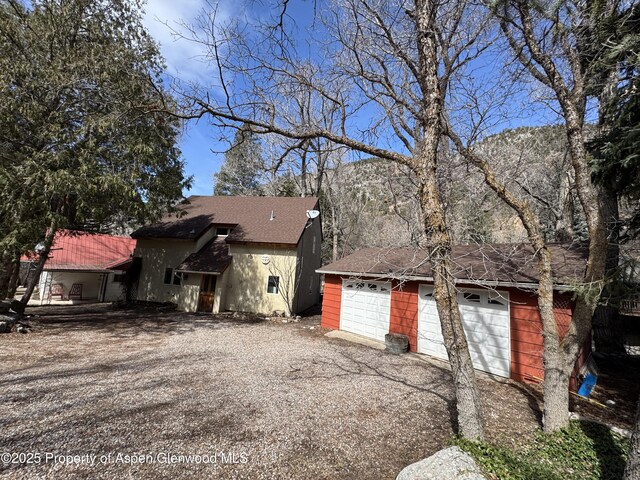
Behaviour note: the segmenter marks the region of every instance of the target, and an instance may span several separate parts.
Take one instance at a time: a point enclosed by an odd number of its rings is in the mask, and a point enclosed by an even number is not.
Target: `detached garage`
[[[453,255],[457,268],[455,273],[459,306],[472,360],[476,369],[495,375],[523,381],[539,382],[543,377],[542,353],[543,349],[542,324],[537,307],[536,287],[537,269],[532,250],[527,245],[470,245],[454,247]],[[386,333],[398,333],[408,336],[410,350],[444,360],[448,359],[441,332],[440,322],[433,295],[433,281],[423,251],[408,248],[388,249],[370,248],[362,250],[318,270],[325,275],[322,321],[322,327],[343,330],[383,342]],[[585,251],[555,244],[552,249],[554,275],[557,280],[557,290],[554,295],[554,308],[561,334],[565,332],[571,320],[573,305],[570,296],[561,291],[576,278],[580,278],[585,267]],[[586,344],[575,368],[580,367],[590,352],[590,346]]]

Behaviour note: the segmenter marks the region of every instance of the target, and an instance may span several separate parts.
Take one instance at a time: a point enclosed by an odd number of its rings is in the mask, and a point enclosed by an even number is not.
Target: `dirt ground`
[[[438,451],[451,438],[455,416],[451,380],[445,364],[415,355],[398,356],[324,336],[316,315],[295,323],[277,323],[253,316],[187,314],[159,309],[120,309],[103,305],[31,309],[33,333],[0,335],[0,478],[197,478],[393,479],[403,467]],[[480,375],[490,439],[506,445],[520,443],[539,425],[541,413],[536,389]],[[601,414],[602,407],[586,405],[587,413]],[[628,422],[623,414],[614,417],[622,427]],[[620,400],[619,411],[634,409]]]

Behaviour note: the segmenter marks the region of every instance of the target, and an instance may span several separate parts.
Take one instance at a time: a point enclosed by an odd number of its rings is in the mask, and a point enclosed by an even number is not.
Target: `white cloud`
[[[184,81],[205,82],[210,69],[204,57],[208,51],[205,46],[178,36],[176,32],[188,35],[183,24],[193,25],[201,12],[207,5],[206,0],[148,0],[145,10],[143,22],[148,31],[160,45],[161,52],[166,61],[168,69],[168,74]],[[224,20],[219,11],[218,18]]]

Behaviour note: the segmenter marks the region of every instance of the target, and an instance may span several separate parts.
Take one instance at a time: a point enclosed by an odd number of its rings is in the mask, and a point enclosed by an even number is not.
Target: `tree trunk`
[[[338,247],[339,249],[338,241],[339,243],[339,234],[336,211],[335,206],[332,201],[331,210],[332,232],[332,261],[334,262],[338,260],[339,252]]]
[[[593,325],[594,340],[597,351],[604,353],[625,353],[623,327],[617,307],[602,305],[596,309]],[[601,206],[601,210],[608,242],[605,263],[605,274],[612,274],[618,269],[620,250],[619,243],[620,231],[619,210],[617,195],[602,185],[598,191],[598,196]]]
[[[545,334],[544,349],[544,379],[543,383],[544,389],[544,395],[543,430],[549,434],[567,426],[569,422],[569,382],[571,371],[566,372],[564,367],[565,361],[563,354],[558,343],[554,341],[552,346],[548,346],[548,342]]]
[[[522,200],[514,195],[496,176],[490,164],[463,145],[462,141],[448,125],[447,133],[460,153],[483,173],[485,182],[498,196],[517,213],[527,232],[528,239],[538,263],[538,307],[543,327],[544,350],[543,359],[545,375],[544,386],[544,401],[545,405],[544,422],[545,431],[552,431],[568,424],[569,375],[572,370],[566,368],[566,356],[563,351],[553,306],[553,296],[554,288],[551,255],[542,233],[539,218],[528,202]]]
[[[0,257],[0,299],[9,298],[9,287],[12,270],[11,256],[8,251],[4,251]]]
[[[20,261],[21,255],[18,253],[15,258],[12,265],[12,269],[11,276],[9,280],[8,291],[7,298],[13,298],[16,292],[19,280],[20,274]]]
[[[434,280],[434,297],[440,320],[443,338],[451,366],[455,390],[459,432],[463,437],[475,440],[484,439],[484,417],[482,403],[461,319],[451,257],[451,240],[445,221],[444,209],[439,194],[437,182],[437,165],[440,140],[445,132],[443,122],[444,96],[438,74],[438,44],[435,33],[437,3],[432,0],[415,0],[415,15],[418,55],[418,67],[422,99],[420,120],[422,131],[421,137],[414,147],[412,168],[419,179],[419,195],[426,246]]]
[[[434,278],[434,297],[441,325],[442,333],[452,372],[455,390],[459,432],[463,437],[471,439],[484,439],[484,420],[483,407],[467,342],[461,319],[457,296],[458,292],[455,286],[454,267],[451,258],[451,242],[444,220],[444,213],[439,200],[435,175],[426,175],[422,180],[420,186],[420,196],[429,260]],[[433,164],[435,170],[435,155],[429,162]]]
[[[301,154],[301,165],[300,169],[301,187],[301,197],[306,197],[307,195],[307,154],[308,152],[306,147]]]
[[[639,399],[630,447],[627,463],[624,473],[623,480],[640,480],[640,399]]]
[[[574,233],[573,225],[574,221],[574,213],[573,196],[571,186],[571,180],[569,172],[566,172],[563,176],[560,187],[559,197],[561,206],[560,216],[556,221],[555,229],[556,237],[556,241],[565,243],[573,241]]]
[[[551,260],[551,253],[539,235],[531,243],[537,253],[539,274],[538,301],[538,308],[543,326],[544,403],[543,428],[545,432],[553,432],[568,425],[569,419],[569,380],[572,367],[567,370],[565,354],[563,350],[554,309],[554,290]]]
[[[454,285],[450,255],[450,249],[443,246],[430,253],[431,263],[434,275],[434,296],[441,324],[442,333],[449,359],[453,376],[456,396],[459,432],[464,438],[480,440],[484,438],[484,430],[485,426],[482,401],[475,377],[475,373],[462,323],[457,300],[457,290]]]
[[[30,276],[26,286],[26,289],[19,302],[21,311],[16,313],[22,314],[33,293],[33,291],[39,279],[49,255],[57,229],[57,225],[55,221],[53,221],[45,237],[43,244],[43,248],[39,254],[40,255],[33,272],[33,276]]]
[[[601,305],[596,308],[593,320],[593,337],[595,345],[595,350],[601,353],[625,353],[624,342],[624,328],[617,307]]]

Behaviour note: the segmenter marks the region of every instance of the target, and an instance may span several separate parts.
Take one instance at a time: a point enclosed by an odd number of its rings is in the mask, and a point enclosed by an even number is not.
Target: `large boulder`
[[[396,480],[487,480],[473,459],[458,447],[455,446],[444,449],[425,459],[410,465],[404,468],[397,477]]]

